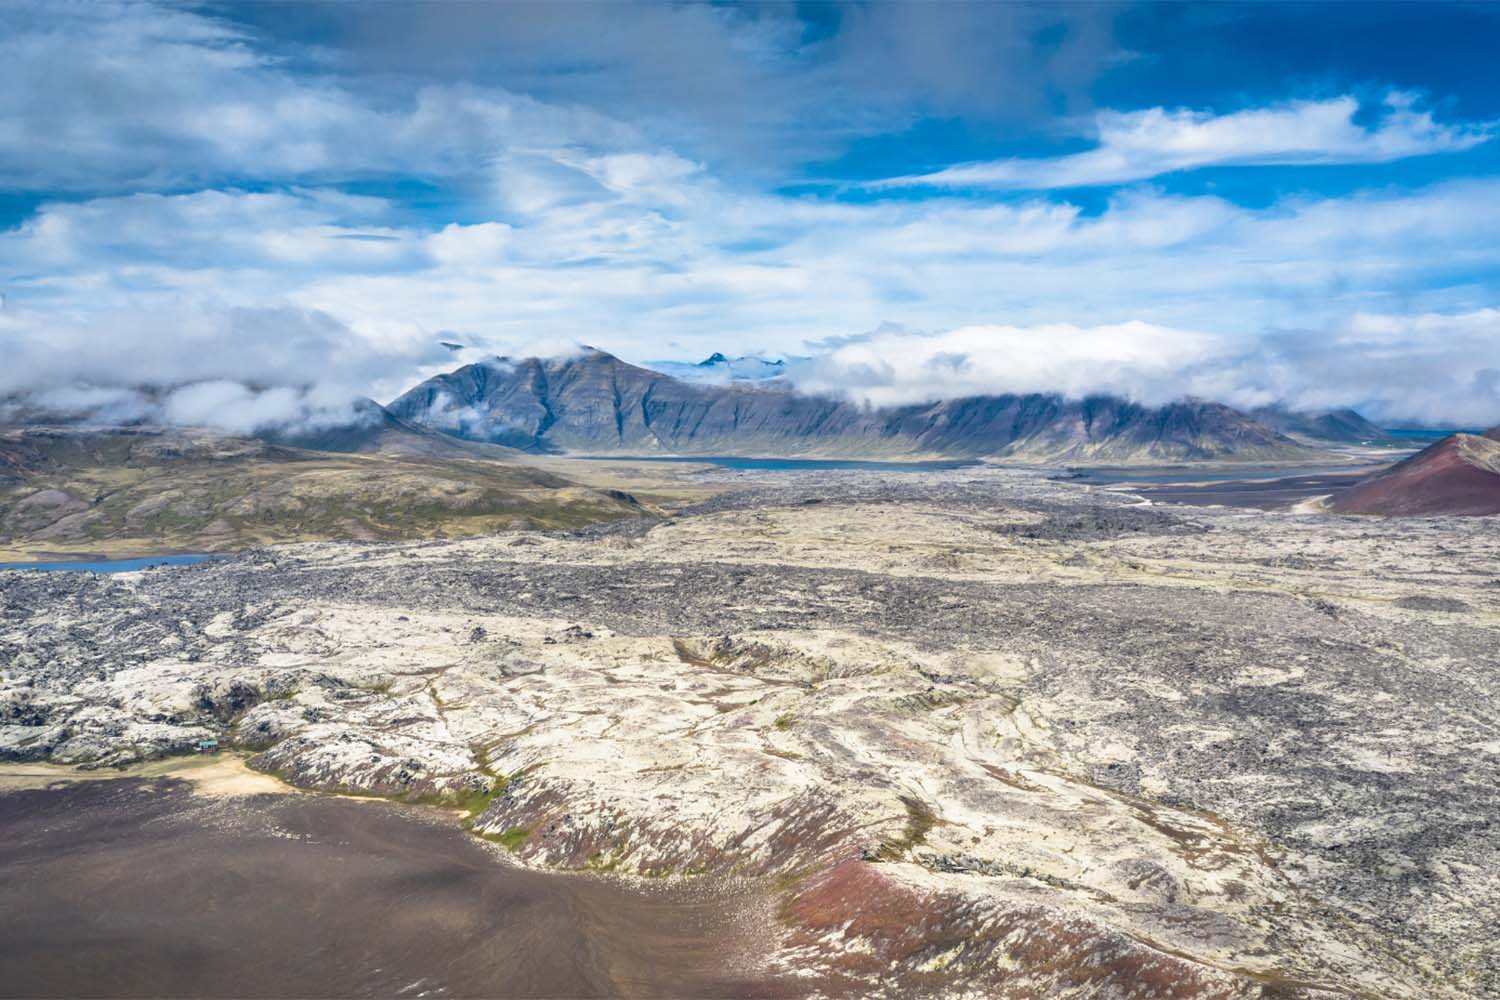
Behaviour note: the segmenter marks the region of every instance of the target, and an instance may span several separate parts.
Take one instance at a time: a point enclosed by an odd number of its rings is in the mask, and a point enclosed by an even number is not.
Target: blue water
[[[1286,465],[1236,466],[1191,466],[1123,468],[1071,468],[1059,478],[1087,484],[1175,484],[1199,482],[1266,480],[1280,478],[1367,473],[1405,456],[1408,452],[1398,452],[1388,460],[1372,463],[1318,467]]]
[[[158,566],[174,566],[191,565],[222,557],[210,554],[181,554],[129,559],[97,561],[24,562],[0,563],[0,570],[79,571],[102,573],[130,572]]]
[[[807,471],[830,470],[862,470],[896,472],[917,472],[963,468],[979,464],[971,461],[958,460],[903,462],[825,459],[796,459],[695,456],[579,456],[586,460],[707,464],[734,470],[788,470]]]
[[[1393,428],[1386,429],[1386,433],[1392,437],[1413,439],[1421,441],[1435,441],[1455,433],[1466,433],[1477,434],[1483,432],[1478,429],[1432,429],[1410,428]]]

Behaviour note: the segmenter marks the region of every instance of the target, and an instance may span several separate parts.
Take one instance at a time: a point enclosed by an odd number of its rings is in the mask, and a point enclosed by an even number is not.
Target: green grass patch
[[[911,849],[924,843],[926,835],[937,823],[936,815],[926,803],[914,797],[900,796],[907,813],[907,821],[902,836],[883,842],[876,853],[878,858],[883,861],[898,861]]]
[[[533,832],[529,827],[510,827],[497,834],[484,834],[484,838],[499,844],[508,850],[514,851],[527,841]]]

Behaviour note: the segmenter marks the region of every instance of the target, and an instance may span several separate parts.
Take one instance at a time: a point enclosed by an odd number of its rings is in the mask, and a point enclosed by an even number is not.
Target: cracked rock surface
[[[1129,494],[989,469],[922,474],[759,475],[669,520],[563,534],[523,533],[410,544],[315,544],[254,551],[229,561],[115,577],[0,573],[0,758],[102,766],[189,751],[207,737],[255,750],[254,764],[302,787],[449,803],[528,865],[674,876],[719,872],[768,877],[781,889],[782,942],[775,960],[818,993],[964,993],[1012,997],[1500,997],[1500,711],[1500,536],[1486,519],[1381,520],[1142,505]]]

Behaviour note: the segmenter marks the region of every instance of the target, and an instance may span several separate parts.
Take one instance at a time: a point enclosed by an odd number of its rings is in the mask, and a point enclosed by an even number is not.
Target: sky
[[[767,3],[50,3],[0,2],[0,394],[99,402],[146,384],[173,392],[178,416],[246,429],[331,412],[356,393],[387,401],[424,376],[488,355],[558,355],[588,344],[634,361],[748,353],[791,358],[801,387],[886,403],[1005,391],[1115,392],[1150,404],[1190,395],[1239,405],[1354,406],[1391,425],[1486,426],[1500,422],[1500,59],[1500,4]]]

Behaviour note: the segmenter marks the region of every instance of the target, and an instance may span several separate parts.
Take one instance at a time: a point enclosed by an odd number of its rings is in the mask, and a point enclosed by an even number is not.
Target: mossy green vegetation
[[[884,841],[875,853],[880,861],[899,861],[913,848],[925,843],[926,836],[938,822],[936,815],[926,803],[912,796],[902,796],[901,800],[907,813],[907,820],[901,836]]]
[[[480,834],[486,839],[496,843],[511,851],[515,851],[530,838],[532,831],[529,827],[509,827],[496,834]]]

